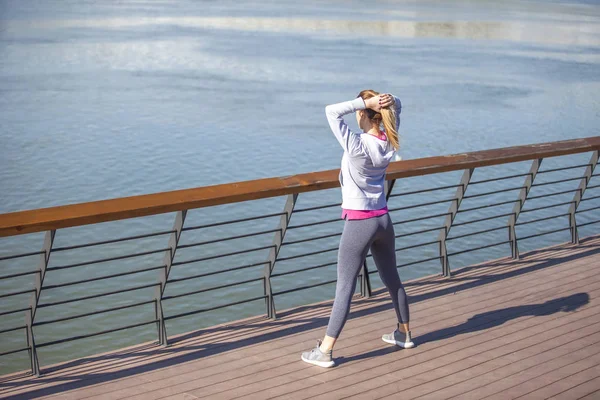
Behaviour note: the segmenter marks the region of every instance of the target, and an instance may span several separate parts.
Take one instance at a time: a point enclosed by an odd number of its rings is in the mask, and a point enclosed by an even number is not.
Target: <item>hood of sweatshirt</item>
[[[377,168],[386,168],[389,163],[393,160],[395,153],[393,146],[387,141],[379,139],[367,134],[363,134],[364,137],[363,142],[367,151],[369,155],[373,166]]]

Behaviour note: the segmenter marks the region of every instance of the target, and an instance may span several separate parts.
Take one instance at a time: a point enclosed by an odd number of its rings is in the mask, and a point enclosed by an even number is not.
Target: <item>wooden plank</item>
[[[570,388],[562,392],[556,393],[548,399],[555,400],[567,400],[578,399],[591,394],[598,391],[598,388],[600,388],[600,372],[595,378],[579,384],[575,384]]]
[[[498,376],[491,376],[483,377],[483,384],[473,388],[469,391],[463,393],[457,396],[457,398],[465,397],[476,398],[490,397],[491,398],[509,398],[508,392],[512,389],[515,394],[524,388],[520,384],[525,383],[538,377],[545,378],[548,373],[565,365],[569,366],[573,363],[573,359],[594,355],[598,345],[594,346],[584,347],[576,351],[563,355],[558,359],[540,357],[539,362],[529,365],[516,366],[516,372],[505,374],[506,370],[501,371]],[[573,337],[578,333],[574,332]]]
[[[588,371],[595,368],[597,377],[598,367],[600,364],[600,349],[597,345],[595,348],[589,348],[581,350],[561,359],[559,364],[553,363],[546,363],[536,366],[535,370],[527,381],[506,389],[502,392],[489,397],[490,400],[505,399],[511,399],[526,396],[545,386],[582,371]],[[587,375],[591,378],[593,376]]]
[[[579,386],[579,392],[576,396],[572,391],[570,399],[577,398],[588,394],[593,390],[586,389],[583,385],[592,382],[596,379],[600,379],[600,363],[599,363],[589,368],[575,373],[575,369],[568,372],[574,372],[570,375],[559,379],[555,382],[527,394],[525,395],[530,398],[549,398],[554,397],[558,393],[565,393]],[[599,383],[596,388],[600,387]]]
[[[204,187],[90,202],[9,213],[0,215],[0,237],[31,233],[145,216],[286,195],[333,188],[339,186],[337,169],[325,171],[209,186]],[[529,160],[600,150],[600,136],[594,137],[547,143],[512,147],[394,162],[388,168],[387,179],[397,179]]]
[[[600,389],[578,399],[576,400],[598,400],[598,399],[600,396]]]
[[[579,351],[583,348],[598,346],[600,339],[600,323],[585,326],[579,331],[571,331],[564,336],[573,339],[562,346],[558,346],[552,341],[539,342],[532,346],[518,352],[506,354],[498,358],[491,359],[476,367],[476,371],[469,369],[457,372],[450,379],[454,382],[443,382],[442,380],[435,382],[435,386],[441,386],[437,388],[431,386],[425,390],[421,390],[420,396],[429,399],[444,399],[477,397],[477,390],[488,384],[508,377],[517,375],[528,368],[532,368],[545,361],[558,359],[573,352]]]

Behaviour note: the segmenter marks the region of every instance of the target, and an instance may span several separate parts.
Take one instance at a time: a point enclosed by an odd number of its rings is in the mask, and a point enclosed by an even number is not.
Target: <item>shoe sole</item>
[[[335,362],[333,361],[322,361],[310,360],[306,359],[302,356],[301,355],[301,359],[305,362],[325,368],[333,367],[335,364]]]
[[[412,348],[414,347],[414,343],[412,342],[401,342],[393,340],[388,340],[382,337],[382,340],[387,343],[389,344],[393,344],[399,346],[403,348]]]

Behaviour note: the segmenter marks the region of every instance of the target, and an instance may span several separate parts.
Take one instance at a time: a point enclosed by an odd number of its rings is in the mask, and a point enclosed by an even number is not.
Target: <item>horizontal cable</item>
[[[452,188],[457,188],[462,186],[464,185],[458,184],[456,185],[442,186],[442,187],[423,189],[410,192],[406,192],[395,194],[390,195],[390,197],[394,197],[405,196],[409,195],[416,194],[433,191],[442,190]]]
[[[525,173],[521,174],[518,174],[514,175],[488,179],[477,181],[473,181],[469,182],[469,185],[473,185],[490,182],[494,182],[496,181],[509,179],[527,176],[532,174],[530,173]]]
[[[581,202],[586,201],[587,201],[600,198],[600,196],[596,196],[592,197],[588,197],[580,200]]]
[[[417,264],[434,260],[438,260],[442,258],[441,256],[436,256],[434,257],[433,257],[425,259],[412,262],[403,264],[397,265],[397,268],[401,268]],[[372,272],[376,272],[378,270],[376,270]]]
[[[4,298],[18,295],[30,293],[34,293],[37,291],[34,289],[29,289],[31,290],[18,291],[0,295],[0,298]]]
[[[418,247],[422,247],[424,246],[433,244],[441,242],[439,240],[435,240],[430,242],[420,243],[413,245],[400,248],[399,248],[395,250],[396,252],[410,249]]]
[[[503,229],[507,229],[507,226],[503,226],[501,227],[497,227],[484,230],[465,234],[455,236],[447,238],[446,241],[454,240],[455,239],[462,238],[479,234],[487,233]]]
[[[569,190],[551,193],[542,195],[534,196],[527,197],[527,200],[530,200],[542,198],[549,197],[557,195],[572,193],[579,191],[581,189],[577,189],[573,190]]]
[[[512,201],[507,201],[493,204],[468,208],[459,209],[456,213],[461,213],[478,210],[497,206],[515,203],[519,201],[520,200],[510,200]]]
[[[580,180],[586,177],[584,176],[580,177],[579,177],[564,179],[555,181],[539,183],[535,183],[530,186],[534,187],[547,185],[560,183],[577,180]]]
[[[77,267],[84,266],[112,261],[137,257],[144,256],[169,251],[172,249],[170,248],[166,248],[144,252],[131,254],[129,255],[112,257],[108,258],[89,261],[73,264],[61,266],[47,268],[47,271],[67,269]]]
[[[30,350],[30,348],[28,347],[24,347],[26,348],[23,348],[6,352],[0,353],[0,357],[15,353],[21,352],[23,351]]]
[[[220,222],[208,224],[182,228],[182,231],[187,231],[205,228],[220,226],[224,225],[250,221],[267,218],[275,217],[285,215],[287,214],[284,211],[279,213],[267,214],[259,216],[249,217],[235,220],[231,220]]]
[[[291,245],[301,243],[318,240],[327,238],[332,237],[339,236],[343,233],[340,232],[339,233],[335,233],[326,235],[309,238],[286,242],[281,245],[282,247],[287,245]]]
[[[537,174],[540,174],[552,172],[566,170],[580,168],[591,166],[594,164],[585,164],[567,167],[558,168],[545,170],[538,171]]]
[[[9,311],[1,312],[0,311],[0,316],[12,314],[20,312],[25,312],[23,311],[31,310],[30,306],[25,308],[17,309]]]
[[[209,308],[192,311],[187,312],[170,316],[164,318],[165,321],[172,319],[188,316],[196,314],[215,310],[231,306],[250,302],[267,298],[268,296],[265,295],[252,298],[217,306]]]
[[[572,201],[569,201],[569,202],[558,203],[556,204],[545,206],[533,208],[521,211],[521,214],[530,212],[542,210],[571,204],[576,202]]]
[[[338,250],[339,246],[340,245],[331,248],[303,254],[297,255],[281,258],[277,258],[276,262],[277,261],[283,261],[295,259],[324,253],[333,251]]]
[[[116,243],[126,241],[139,239],[158,236],[174,233],[177,231],[173,230],[170,230],[168,231],[164,231],[147,234],[125,237],[110,240],[94,242],[85,244],[69,246],[60,247],[52,248],[52,253],[57,252],[76,249],[95,246]]]
[[[0,257],[0,261],[4,261],[6,260],[24,257],[36,255],[40,255],[46,253],[43,251],[38,251],[36,252],[26,253],[8,256],[6,256]]]
[[[250,237],[267,234],[271,233],[280,232],[282,229],[273,229],[271,230],[262,231],[258,232],[255,232],[224,238],[215,239],[207,241],[189,244],[179,245],[177,249],[182,249],[210,244],[228,241],[230,240],[234,240],[242,238]]]
[[[419,260],[412,262],[399,265],[397,265],[397,268],[401,268],[409,266],[426,262],[434,260],[438,260],[442,258],[441,256],[435,256],[437,257],[433,257],[425,259]],[[379,270],[375,269],[368,272],[370,274],[377,273],[378,271]]]
[[[515,187],[503,189],[487,192],[471,195],[469,195],[463,196],[463,199],[466,199],[480,197],[494,194],[506,192],[511,191],[520,190],[525,188],[527,187],[521,186],[519,187]]]
[[[505,213],[507,214],[502,214],[489,217],[482,218],[468,221],[460,223],[456,223],[452,225],[453,227],[466,225],[479,222],[500,218],[513,215],[513,213]]]
[[[54,306],[74,302],[96,298],[117,294],[153,287],[160,286],[160,283],[155,283],[134,287],[99,294],[86,296],[73,299],[66,300],[48,303],[41,304],[36,307],[38,308],[42,308]]]
[[[542,218],[532,220],[521,222],[516,223],[515,226],[519,226],[529,224],[538,222],[552,219],[569,215],[569,213],[563,213],[565,214],[560,214]]]
[[[494,243],[492,244],[478,247],[460,251],[452,253],[447,254],[447,256],[452,256],[469,252],[497,246],[510,243],[510,241],[504,241],[502,242]]]
[[[0,329],[0,334],[6,333],[18,330],[27,328],[27,326],[23,325],[25,326],[21,326],[7,329],[1,330]]]
[[[403,220],[399,221],[393,223],[393,225],[396,225],[405,223],[419,221],[434,218],[444,216],[448,216],[453,214],[447,212],[447,213],[436,214],[434,215],[430,215],[423,217],[416,218],[407,220]]]
[[[204,277],[238,270],[270,264],[269,260],[264,262],[260,262],[252,264],[244,265],[216,271],[189,276],[184,277],[182,278],[170,279],[166,282],[171,283],[175,283]]]
[[[518,238],[520,240],[527,239],[535,237],[559,232],[572,229],[569,227],[565,228],[563,228],[555,230],[549,231],[544,232],[532,235],[522,237]]]
[[[451,198],[449,199],[445,199],[437,201],[425,203],[422,203],[414,205],[395,208],[389,209],[390,212],[395,211],[410,209],[415,208],[423,207],[431,205],[446,203],[451,202],[459,200],[455,198]]]
[[[598,185],[587,186],[587,189],[592,189],[599,188],[600,186],[600,184]]]
[[[139,270],[130,271],[121,273],[104,276],[97,277],[76,281],[67,282],[53,285],[44,286],[44,290],[50,289],[61,288],[67,286],[75,285],[85,283],[102,280],[129,275],[161,269],[165,269],[167,265],[161,265],[163,266],[152,267]]]
[[[37,322],[32,325],[37,326],[60,322],[80,318],[119,310],[124,309],[131,308],[156,302],[156,300],[150,300],[148,301],[140,302],[132,304],[114,307],[108,309],[98,310],[82,314],[64,317],[51,320]]]
[[[434,231],[435,231],[446,228],[444,227],[446,226],[441,226],[439,227],[431,228],[419,231],[415,231],[401,234],[397,235],[395,235],[395,238],[397,238],[415,235],[429,232]]]
[[[322,264],[316,266],[308,267],[296,270],[283,272],[281,273],[271,274],[271,278],[288,275],[292,274],[306,271],[325,267],[335,265],[338,263],[336,262],[332,262],[328,263]]]
[[[333,283],[337,282],[337,279],[333,280],[327,281],[326,282],[322,282],[317,284],[304,286],[286,290],[278,292],[272,294],[273,296],[285,294],[293,292],[312,288],[322,286]]]
[[[187,264],[204,261],[225,257],[236,255],[243,254],[251,252],[264,250],[277,247],[274,245],[270,245],[256,248],[247,249],[234,252],[211,256],[195,259],[181,261],[173,263],[172,266],[182,265]]]
[[[597,221],[593,221],[581,224],[578,224],[578,227],[581,227],[589,225],[595,224],[600,222],[600,220],[595,220]]]
[[[142,326],[153,324],[160,320],[153,320],[144,322],[117,328],[101,331],[89,334],[81,335],[63,339],[48,342],[39,344],[36,347],[40,348],[41,347],[49,346],[67,342],[82,339],[88,338],[101,335],[115,332]]]
[[[17,277],[35,274],[41,273],[40,272],[39,270],[34,270],[36,271],[31,271],[13,274],[8,275],[0,276],[0,280],[9,279]]]
[[[168,300],[192,295],[202,293],[219,289],[231,287],[253,282],[262,281],[264,280],[264,276],[259,278],[256,278],[243,281],[236,282],[218,286],[202,289],[175,295],[167,296],[162,297],[162,300]]]
[[[311,207],[299,209],[294,209],[293,212],[295,213],[299,213],[309,211],[317,210],[321,209],[334,207],[337,206],[341,206],[341,203],[337,202],[339,203],[335,203],[326,205]]]
[[[305,227],[313,226],[318,225],[335,222],[342,221],[342,219],[340,218],[337,218],[333,219],[316,222],[303,224],[300,225],[288,226],[287,230],[293,229],[297,229]]]
[[[578,213],[581,213],[591,211],[593,210],[600,209],[600,206],[597,207],[596,207],[585,209],[581,209],[576,211],[576,215]]]

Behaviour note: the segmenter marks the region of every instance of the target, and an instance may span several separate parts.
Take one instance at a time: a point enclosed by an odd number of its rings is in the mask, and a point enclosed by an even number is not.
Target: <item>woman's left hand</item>
[[[394,97],[389,94],[380,94],[382,95],[375,96],[366,100],[365,103],[366,108],[369,108],[377,112],[381,111],[381,108],[385,108],[390,106],[394,104]]]

